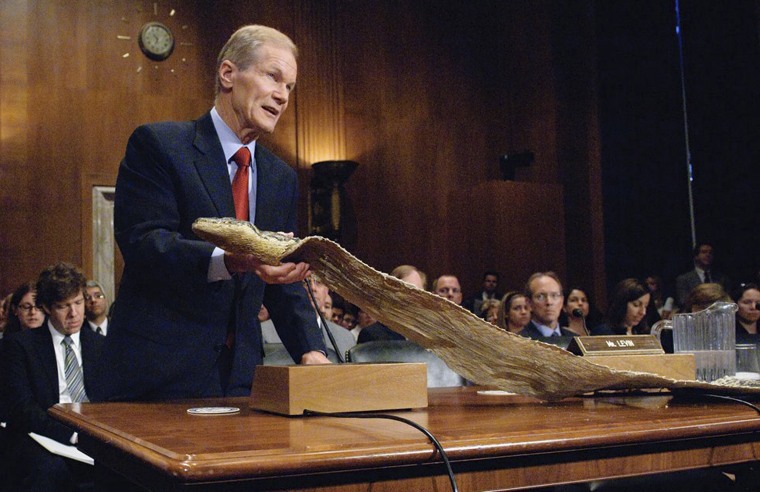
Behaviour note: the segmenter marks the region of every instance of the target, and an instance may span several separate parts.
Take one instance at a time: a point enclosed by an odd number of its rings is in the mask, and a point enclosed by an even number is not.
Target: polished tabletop
[[[760,416],[754,408],[732,401],[675,397],[669,394],[627,395],[615,394],[548,402],[471,387],[429,389],[429,407],[391,412],[427,428],[442,444],[460,480],[460,490],[505,489],[708,467],[756,460],[760,453]],[[167,483],[185,485],[232,483],[242,480],[255,480],[259,489],[296,488],[297,483],[314,490],[367,490],[356,483],[374,483],[374,490],[390,490],[403,479],[416,489],[448,487],[440,456],[424,433],[404,423],[382,419],[280,416],[250,409],[247,397],[153,403],[96,403],[55,405],[50,413],[80,431],[80,449],[94,457],[97,462],[151,488],[165,487]],[[240,413],[228,415],[191,415],[187,409],[210,406],[240,407]]]

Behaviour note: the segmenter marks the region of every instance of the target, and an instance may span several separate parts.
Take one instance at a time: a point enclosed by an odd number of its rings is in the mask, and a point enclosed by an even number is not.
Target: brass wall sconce
[[[355,162],[346,160],[319,161],[312,165],[312,175],[310,183],[310,234],[317,235],[331,239],[337,242],[341,241],[345,219],[346,199],[343,185],[359,165]]]

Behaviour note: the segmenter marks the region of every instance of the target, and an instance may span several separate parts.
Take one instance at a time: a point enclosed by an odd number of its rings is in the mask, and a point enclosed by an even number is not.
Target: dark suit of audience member
[[[141,126],[132,133],[117,178],[114,214],[115,236],[124,257],[124,270],[99,373],[100,398],[112,400],[157,399],[249,394],[255,366],[262,361],[263,345],[256,318],[263,300],[276,327],[288,327],[278,332],[293,359],[300,362],[317,352],[326,363],[325,344],[300,279],[266,283],[254,271],[258,269],[246,255],[231,255],[196,237],[191,224],[200,217],[237,217],[232,188],[233,163],[242,146],[254,147],[251,168],[246,171],[251,181],[245,213],[262,230],[291,232],[297,229],[298,188],[296,171],[255,141],[260,135],[273,131],[277,119],[287,106],[289,93],[295,83],[295,48],[285,35],[265,26],[245,26],[236,32],[220,54],[216,77],[218,89],[214,109],[195,121],[158,123]],[[258,58],[243,70],[247,50],[252,48]],[[304,278],[307,270],[301,265],[294,266]],[[239,269],[229,269],[232,260]]]
[[[364,328],[363,328],[358,337],[357,343],[364,343],[374,341],[406,340],[406,338],[392,330],[380,322],[375,322]]]
[[[712,246],[706,243],[701,243],[694,248],[693,253],[694,268],[680,275],[676,279],[676,302],[681,309],[686,308],[685,304],[688,296],[693,289],[700,284],[705,283],[720,283],[726,291],[730,291],[729,279],[725,274],[712,270],[713,256],[713,250]]]
[[[540,330],[532,319],[519,334],[521,336],[533,339],[538,340],[553,336],[573,337],[579,335],[563,327],[557,327],[552,335],[547,335],[540,331]]]
[[[27,435],[31,431],[70,446],[74,431],[49,416],[46,410],[59,402],[59,376],[53,339],[46,319],[42,327],[13,334],[3,340],[3,382],[5,406],[7,414],[8,449],[11,461],[6,457],[5,463],[13,463],[10,468],[17,476],[16,480],[22,488],[29,490],[64,490],[73,486],[72,481],[80,480],[87,471],[86,466],[50,453]],[[100,355],[104,338],[88,329],[79,331],[85,391],[90,391],[93,386],[93,371],[86,370],[95,365]]]
[[[483,310],[482,306],[484,301],[489,300],[498,300],[502,297],[498,290],[499,274],[496,272],[489,271],[484,273],[482,281],[482,290],[472,297],[465,299],[461,304],[462,306],[477,315],[481,315]]]

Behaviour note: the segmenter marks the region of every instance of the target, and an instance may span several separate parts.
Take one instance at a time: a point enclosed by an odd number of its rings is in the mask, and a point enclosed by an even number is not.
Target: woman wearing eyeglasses
[[[5,330],[5,334],[41,327],[44,321],[45,316],[40,307],[36,303],[36,297],[35,284],[32,282],[27,282],[18,287],[13,294],[11,300],[11,305],[8,323]]]

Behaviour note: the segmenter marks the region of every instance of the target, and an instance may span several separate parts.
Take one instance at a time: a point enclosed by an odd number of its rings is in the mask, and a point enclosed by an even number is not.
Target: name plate
[[[590,355],[651,355],[664,354],[664,351],[659,341],[654,335],[611,335],[607,336],[584,336],[574,337],[567,349],[574,354],[583,356]]]

